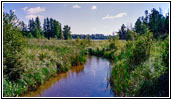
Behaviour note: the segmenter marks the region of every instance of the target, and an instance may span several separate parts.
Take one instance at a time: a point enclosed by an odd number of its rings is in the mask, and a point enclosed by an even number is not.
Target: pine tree
[[[44,36],[49,39],[50,39],[51,35],[50,32],[51,34],[50,23],[49,18],[45,18],[47,19],[44,19],[44,27],[43,25],[44,31]]]
[[[42,32],[41,27],[41,25],[39,17],[37,16],[35,20],[35,26],[38,30],[39,34]]]
[[[121,28],[118,33],[119,35],[119,39],[126,39],[127,32],[126,27],[124,24],[121,26]]]
[[[55,20],[54,21],[54,34],[57,39],[60,39],[60,28],[59,30],[60,26],[59,28],[59,22]]]
[[[23,36],[27,36],[27,27],[23,21],[22,20],[20,25],[21,29],[21,33],[22,31]]]
[[[65,25],[63,29],[64,39],[66,40],[71,39],[71,34],[70,27],[67,25]]]
[[[64,39],[63,31],[62,30],[60,22],[59,25],[59,37],[60,35],[59,39],[62,40]]]

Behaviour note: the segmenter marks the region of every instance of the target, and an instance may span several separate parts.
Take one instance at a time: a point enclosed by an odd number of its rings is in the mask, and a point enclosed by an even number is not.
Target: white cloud
[[[23,10],[26,11],[28,8],[29,7],[20,8]]]
[[[42,8],[38,6],[39,7],[31,8],[30,8],[27,10],[28,14],[36,14],[42,12],[46,11],[45,10],[45,8]]]
[[[30,19],[34,18],[32,19],[34,19],[38,16],[40,18],[44,18],[44,16],[40,15],[39,16],[38,13],[46,11],[45,10],[45,8],[41,7],[37,6],[39,7],[28,8],[28,7],[21,8],[22,10],[26,12],[27,16],[26,14],[25,18]]]
[[[25,18],[29,19],[33,19],[31,18],[35,19],[37,16],[41,19],[43,19],[45,17],[41,15],[34,15],[30,14],[32,15],[26,15]]]
[[[75,6],[71,6],[74,8],[82,8],[78,5],[73,5]]]
[[[107,19],[111,19],[120,18],[128,15],[126,14],[128,13],[119,13],[113,16],[110,16],[109,14],[102,18],[103,20]]]
[[[91,8],[92,10],[96,10],[98,8],[96,6],[92,6]]]
[[[36,14],[42,12],[46,11],[45,10],[45,8],[42,8],[38,6],[39,7],[29,8],[28,7],[20,8],[23,10],[28,14]]]
[[[11,11],[16,12],[15,8],[14,10]]]

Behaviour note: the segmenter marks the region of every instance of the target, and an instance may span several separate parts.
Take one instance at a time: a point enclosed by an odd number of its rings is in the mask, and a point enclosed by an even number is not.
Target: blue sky
[[[164,14],[168,12],[169,8],[169,3],[113,3],[109,2],[111,3],[3,3],[3,11],[5,12],[9,12],[9,10],[13,10],[19,19],[23,21],[27,24],[29,19],[32,18],[36,18],[34,17],[39,16],[41,20],[41,24],[43,24],[43,19],[48,17],[51,18],[51,17],[57,20],[63,25],[67,25],[71,26],[72,35],[73,34],[102,34],[109,35],[119,30],[122,24],[126,24],[124,25],[129,26],[131,25],[134,26],[134,24],[138,17],[139,17],[144,15],[144,11],[147,10],[150,12],[152,8],[156,8],[158,11],[160,7],[161,8]]]

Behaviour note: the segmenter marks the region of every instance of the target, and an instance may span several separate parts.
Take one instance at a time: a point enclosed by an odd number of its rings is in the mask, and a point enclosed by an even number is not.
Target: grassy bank
[[[108,41],[107,45],[101,48],[90,48],[89,50],[89,54],[108,58],[112,60],[113,60],[114,64],[113,68],[112,68],[110,80],[112,86],[112,90],[115,92],[116,96],[147,96],[145,97],[154,96],[168,96],[169,94],[169,87],[168,63],[168,38],[164,40],[156,41],[158,40],[151,40],[151,36],[141,36],[137,39],[134,41],[126,41],[115,39]]]
[[[86,60],[85,56],[86,52],[85,45],[88,45],[85,43],[86,44],[81,44],[73,40],[67,40],[69,41],[50,39],[52,40],[44,39],[25,39],[26,43],[24,49],[24,53],[20,54],[20,59],[22,67],[19,68],[23,71],[20,72],[20,76],[17,80],[13,81],[9,80],[7,75],[3,74],[3,96],[11,97],[14,96],[21,96],[19,95],[30,90],[33,90],[46,81],[52,76],[57,74],[61,72],[65,72],[73,66],[75,65],[84,63]],[[6,70],[5,68],[4,66],[4,70]]]

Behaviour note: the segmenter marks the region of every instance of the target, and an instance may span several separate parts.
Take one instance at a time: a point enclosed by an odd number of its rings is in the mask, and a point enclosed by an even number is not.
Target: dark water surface
[[[113,92],[111,90],[110,85],[108,81],[111,67],[112,67],[112,64],[107,60],[103,58],[92,56],[88,56],[87,59],[86,63],[83,65],[77,66],[68,71],[69,72],[59,74],[55,77],[50,78],[50,79],[38,88],[37,90],[29,92],[23,96],[28,97],[110,97],[114,96]]]

